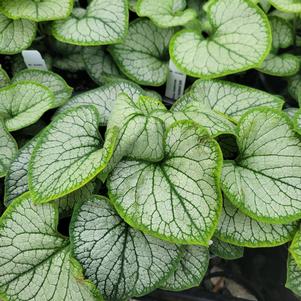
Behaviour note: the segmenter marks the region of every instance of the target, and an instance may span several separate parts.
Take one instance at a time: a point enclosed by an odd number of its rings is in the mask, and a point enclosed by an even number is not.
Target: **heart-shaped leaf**
[[[34,69],[25,69],[15,75],[12,81],[14,83],[22,81],[30,81],[38,83],[50,89],[53,93],[55,97],[55,107],[58,107],[62,105],[70,98],[72,94],[73,88],[69,86],[63,78],[57,74],[50,71]]]
[[[5,178],[5,185],[4,204],[6,207],[15,199],[28,191],[28,173],[29,163],[33,150],[36,146],[38,136],[36,136],[22,147],[9,166],[7,174]],[[74,204],[92,194],[95,186],[94,182],[90,182],[84,186],[80,189],[73,192],[63,197],[56,200],[59,206],[60,218],[70,215],[74,206]]]
[[[293,257],[289,255],[288,257],[287,264],[287,277],[285,287],[291,290],[296,294],[300,296],[301,296],[301,269],[297,264],[293,258]]]
[[[18,149],[17,143],[7,130],[4,122],[1,118],[0,121],[0,177],[1,177],[5,176],[10,165],[17,153]]]
[[[174,111],[180,111],[190,102],[198,101],[202,103],[210,108],[214,111],[224,114],[230,117],[235,121],[239,121],[240,117],[251,108],[258,107],[270,107],[281,110],[284,101],[281,98],[259,90],[230,82],[218,80],[197,80],[191,87],[188,94],[185,94],[174,103],[171,110]]]
[[[227,117],[219,113],[214,112],[210,107],[198,101],[191,101],[183,108],[179,111],[169,111],[163,110],[155,112],[153,115],[163,120],[166,126],[170,125],[176,121],[185,120],[191,120],[201,125],[206,128],[210,135],[217,136],[223,134],[231,134],[235,135],[235,127],[234,123],[230,121]]]
[[[54,204],[34,205],[28,193],[11,204],[0,219],[0,251],[2,255],[0,258],[0,293],[2,297],[8,300],[23,300],[70,301],[74,300],[81,301],[95,301],[100,299],[96,289],[89,281],[84,280],[81,267],[74,259],[70,258],[69,245],[68,239],[57,232],[58,216],[58,207]]]
[[[18,19],[22,18],[37,22],[55,20],[60,19],[64,19],[70,15],[73,5],[73,0],[45,0],[41,1],[23,0],[18,0],[17,2],[13,0],[0,0],[0,8],[3,13],[8,17],[14,19]]]
[[[142,85],[159,86],[166,82],[168,73],[168,63],[169,59],[168,52],[168,47],[170,39],[174,32],[174,29],[161,29],[155,26],[151,21],[143,19],[138,19],[130,24],[128,34],[123,43],[111,46],[109,50],[121,71],[128,77],[134,81]]]
[[[139,16],[144,17],[142,16],[148,17],[158,26],[163,28],[184,25],[190,21],[197,17],[197,12],[189,8],[185,9],[186,5],[186,0],[159,0],[155,1],[149,0],[138,0],[136,7],[136,11]]]
[[[294,75],[295,74],[299,71],[300,67],[300,61],[298,57],[294,55],[287,53],[282,54],[280,55],[276,55],[272,53],[270,53],[261,65],[257,70],[270,75],[283,77],[288,76]]]
[[[150,162],[156,162],[161,161],[164,155],[163,144],[163,137],[165,129],[164,123],[160,119],[155,116],[154,112],[164,109],[166,110],[163,104],[159,101],[141,95],[138,100],[132,99],[125,94],[119,94],[116,101],[108,124],[108,128],[118,127],[120,129],[114,153],[109,163],[103,171],[98,175],[103,182],[123,157],[129,156],[138,160],[147,160]]]
[[[294,43],[294,32],[292,27],[290,23],[284,19],[276,16],[271,16],[270,15],[269,20],[271,26],[272,34],[272,49],[286,48],[290,46]]]
[[[9,84],[10,80],[10,79],[5,70],[1,68],[1,64],[0,67],[0,88],[1,88]]]
[[[112,155],[115,146],[115,142],[117,134],[116,128],[111,128],[106,134],[106,138],[104,144],[98,131],[99,119],[97,110],[92,106],[82,106],[70,110],[57,116],[43,133],[39,136],[37,144],[32,154],[29,167],[29,189],[35,202],[43,203],[65,195],[83,186],[92,179],[106,166]]]
[[[234,245],[223,241],[214,236],[212,239],[212,243],[210,246],[210,252],[214,255],[227,260],[232,260],[237,259],[243,257],[244,253],[244,249],[243,247]]]
[[[198,30],[190,29],[185,29],[175,34],[172,39],[170,45],[170,54],[173,61],[179,69],[191,76],[203,78],[214,78],[260,66],[270,50],[271,44],[271,31],[267,17],[257,6],[246,0],[210,0],[208,7],[208,17],[212,28],[209,33],[209,38],[205,38],[202,34],[202,27]]]
[[[205,129],[188,120],[173,124],[166,132],[164,138],[164,159],[157,163],[152,163],[148,161],[123,160],[115,168],[108,180],[108,189],[115,208],[123,219],[132,226],[162,239],[177,243],[203,245],[207,246],[216,226],[221,207],[221,196],[219,186],[219,181],[222,156],[217,142],[210,137]]]
[[[275,223],[287,223],[299,219],[301,215],[301,180],[300,176],[301,172],[301,141],[293,129],[293,125],[285,113],[266,108],[258,108],[249,111],[242,117],[238,125],[238,133],[237,142],[239,149],[239,157],[234,161],[224,161],[222,177],[222,187],[231,202],[246,214],[259,221]]]
[[[209,253],[208,248],[199,246],[184,246],[184,253],[176,269],[161,286],[160,288],[165,290],[174,291],[179,291],[187,289],[194,287],[199,286],[208,268],[209,262]]]
[[[32,22],[32,21],[20,19],[16,20],[10,19],[0,13],[0,54],[15,54],[20,52],[30,46],[36,35],[36,30],[37,28],[36,23]]]
[[[281,11],[291,13],[300,13],[301,11],[301,3],[298,1],[300,0],[268,0],[274,7]]]
[[[10,131],[15,131],[35,123],[46,111],[54,106],[55,99],[53,93],[46,87],[34,82],[24,81],[23,82],[19,82],[0,89],[0,115],[5,121],[6,128]]]
[[[259,68],[256,68],[261,72],[275,76],[289,76],[293,75],[297,73],[300,67],[300,61],[298,57],[290,53],[278,54],[279,48],[286,48],[290,46],[294,43],[294,32],[292,27],[290,23],[279,17],[273,16],[269,18],[272,31],[272,49],[270,53],[263,62]]]
[[[33,150],[36,145],[37,137],[35,137],[23,146],[19,151],[17,155],[11,163],[8,169],[7,174],[5,178],[5,186],[4,203],[6,207],[16,198],[20,196],[24,193],[28,191],[28,178],[27,180],[28,172],[28,166],[31,155]]]
[[[64,20],[54,21],[52,28],[52,33],[54,37],[60,41],[67,43],[85,46],[101,45],[110,44],[121,42],[126,34],[128,25],[128,7],[127,0],[93,0],[86,9],[80,8],[74,8],[70,17]]]
[[[254,248],[259,247],[270,247],[280,245],[290,241],[293,237],[297,227],[297,223],[287,224],[283,225],[271,224],[256,221],[243,213],[238,208],[234,207],[225,197],[222,212],[217,230],[215,234],[218,238],[226,242],[239,246]]]
[[[73,254],[82,265],[85,271],[85,275],[94,282],[106,300],[126,300],[132,296],[138,296],[146,294],[160,285],[170,274],[176,267],[181,255],[181,249],[177,246],[152,237],[145,234],[132,228],[121,219],[112,207],[108,204],[108,200],[103,197],[94,196],[81,204],[75,212],[71,224],[71,238],[73,250]]]
[[[86,70],[91,78],[98,84],[103,84],[107,78],[116,77],[123,77],[120,73],[111,56],[101,47],[85,47],[82,51],[83,60],[85,64]]]
[[[71,108],[78,107],[84,105],[94,105],[97,109],[100,117],[99,121],[101,125],[106,125],[112,110],[113,105],[119,93],[123,93],[127,94],[131,99],[135,100],[139,99],[137,98],[144,93],[143,89],[137,85],[129,81],[125,80],[114,80],[100,87],[78,95],[74,97],[61,108],[59,109],[59,113],[65,112]]]

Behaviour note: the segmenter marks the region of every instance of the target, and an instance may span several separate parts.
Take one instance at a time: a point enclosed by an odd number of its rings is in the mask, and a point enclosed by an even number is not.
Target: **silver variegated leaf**
[[[260,90],[234,83],[220,80],[197,80],[191,87],[188,93],[185,94],[174,103],[171,110],[174,111],[181,111],[188,103],[196,101],[200,102],[212,109],[213,111],[221,113],[228,116],[235,121],[239,121],[240,117],[251,108],[258,107],[269,107],[281,110],[284,101],[279,97],[270,94]]]
[[[164,27],[162,28],[184,25],[197,17],[197,12],[190,8],[186,8],[186,0],[159,0],[155,1],[149,0],[138,0],[135,9],[137,13],[140,17],[148,17],[159,27]]]
[[[84,279],[80,265],[72,258],[70,258],[69,243],[68,239],[57,232],[58,216],[58,206],[54,204],[34,205],[28,193],[12,203],[7,209],[0,219],[0,251],[2,255],[0,259],[0,296],[8,300],[19,300],[28,301],[32,300],[55,301],[70,301],[74,300],[81,301],[93,301],[102,300],[92,283]]]
[[[107,53],[105,49],[101,47],[84,47],[82,51],[82,56],[87,72],[92,79],[98,84],[103,84],[108,79],[112,77],[122,77],[118,69],[109,53]]]
[[[97,110],[92,106],[83,106],[74,108],[57,116],[43,133],[39,137],[31,157],[28,176],[29,188],[35,202],[43,203],[63,196],[83,186],[97,175],[106,166],[112,155],[115,145],[117,133],[116,128],[112,128],[106,132],[105,143],[98,132],[99,118]]]
[[[155,26],[150,20],[142,19],[137,19],[130,24],[128,34],[125,39],[121,44],[114,45],[109,47],[109,50],[118,66],[123,73],[132,80],[139,84],[153,86],[158,86],[162,85],[166,82],[168,73],[168,60],[169,62],[168,48],[170,39],[174,32],[174,29],[161,29]]]
[[[5,186],[4,203],[6,207],[16,198],[20,196],[24,193],[28,191],[28,177],[27,179],[28,173],[29,161],[33,150],[36,145],[37,137],[35,137],[23,146],[19,151],[17,155],[11,163],[8,170],[7,175],[5,178]]]
[[[69,86],[63,78],[57,74],[53,72],[44,70],[32,69],[26,69],[16,74],[11,81],[14,83],[22,81],[32,81],[47,87],[52,91],[55,97],[55,107],[58,107],[62,105],[70,98],[72,94],[73,88]]]
[[[224,200],[223,209],[215,235],[223,241],[238,246],[254,248],[259,247],[270,247],[283,244],[291,240],[297,228],[297,223],[285,224],[270,224],[257,221],[246,215],[237,208],[235,207],[225,198]]]
[[[122,158],[129,156],[138,160],[147,160],[151,162],[161,161],[164,155],[163,144],[163,139],[165,128],[163,121],[155,115],[155,111],[165,109],[165,108],[161,101],[144,96],[140,96],[138,100],[132,99],[125,94],[119,94],[115,103],[113,109],[108,125],[108,129],[116,127],[119,127],[119,132],[114,153],[110,161],[104,170],[99,174],[99,178],[103,181],[107,178],[108,175],[115,167]]]
[[[177,246],[147,235],[139,231],[132,228],[124,222],[109,204],[107,198],[94,196],[81,204],[76,210],[71,223],[71,238],[73,249],[73,253],[77,259],[82,265],[85,271],[85,275],[96,285],[106,300],[126,300],[130,297],[144,295],[158,287],[175,269],[180,259],[181,249]]]
[[[0,90],[0,116],[4,119],[6,127],[10,131],[15,131],[28,126],[36,122],[45,112],[53,107],[55,102],[54,94],[46,87],[37,83],[28,81],[23,81],[5,87]]]
[[[21,0],[16,1],[12,0],[0,0],[0,8],[3,13],[8,17],[14,19],[26,19],[37,22],[55,20],[60,19],[64,19],[70,15],[73,5],[74,0],[45,0],[41,1]]]
[[[227,260],[232,260],[237,259],[243,257],[244,251],[244,247],[234,245],[223,241],[214,236],[212,239],[212,243],[210,246],[210,252],[214,255]]]
[[[18,149],[17,143],[16,142],[12,135],[10,134],[6,128],[4,121],[0,118],[0,177],[2,177],[6,175],[10,165],[17,153]]]
[[[210,137],[205,129],[190,121],[182,121],[174,124],[166,131],[164,138],[164,157],[160,162],[152,163],[148,161],[129,159],[121,161],[116,167],[108,179],[108,189],[114,205],[121,217],[132,226],[162,239],[177,243],[189,244],[208,245],[217,223],[221,207],[221,196],[219,186],[219,179],[222,157],[217,142]]]
[[[65,105],[59,109],[58,113],[61,113],[74,107],[78,107],[84,105],[93,105],[97,108],[99,115],[100,120],[99,121],[101,125],[106,125],[108,121],[115,101],[120,93],[124,93],[128,95],[131,99],[136,100],[144,93],[143,89],[134,83],[126,80],[114,80],[98,88],[85,92],[74,97],[69,101]]]
[[[55,21],[52,26],[52,33],[54,37],[60,41],[67,43],[85,46],[103,45],[121,42],[126,34],[128,25],[128,7],[127,0],[92,0],[86,9],[80,8],[74,8],[70,17],[63,20]]]
[[[202,35],[202,28],[196,29],[185,29],[176,33],[173,37],[170,43],[170,52],[171,58],[179,70],[191,76],[203,78],[214,78],[230,74],[257,67],[261,64],[269,52],[271,47],[271,29],[267,17],[259,7],[249,1],[241,0],[213,0],[208,3],[207,11],[209,22],[208,39]]]
[[[289,289],[295,293],[297,295],[301,296],[301,269],[297,264],[293,257],[289,255],[288,257],[287,264],[287,277],[285,287]]]
[[[8,18],[4,15],[0,13],[0,54],[16,54],[29,47],[33,41],[36,35],[37,26],[34,22],[27,20],[21,19],[15,20]]]
[[[160,288],[165,290],[172,291],[179,291],[199,286],[208,268],[209,262],[209,253],[208,248],[199,246],[185,246],[182,257],[176,269],[161,286]]]
[[[287,223],[299,219],[301,215],[300,211],[301,207],[301,142],[299,137],[294,131],[293,124],[286,114],[272,109],[264,108],[249,110],[241,119],[238,125],[238,135],[237,142],[239,150],[239,157],[234,161],[224,161],[222,176],[222,187],[230,201],[246,214],[259,221],[271,223]]]
[[[301,11],[301,3],[297,0],[268,0],[274,7],[281,11],[291,13],[300,13]]]
[[[2,69],[0,64],[0,88],[1,88],[9,84],[10,80],[10,79],[6,72],[3,68]]]

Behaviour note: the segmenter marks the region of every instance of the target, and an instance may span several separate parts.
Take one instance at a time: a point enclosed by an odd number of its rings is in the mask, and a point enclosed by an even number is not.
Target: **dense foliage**
[[[301,153],[301,75],[300,71],[301,27],[301,0],[97,0],[83,1],[63,0],[0,0],[0,52],[3,65],[0,69],[0,175],[0,190],[3,194],[0,222],[0,295],[4,300],[56,300],[109,300],[116,301],[144,295],[158,288],[179,291],[199,285],[207,271],[210,254],[229,260],[243,256],[244,248],[271,247],[289,243],[289,251],[286,287],[301,296]],[[163,96],[164,86],[172,74],[170,67],[187,76],[186,92],[174,102]],[[21,52],[27,49],[39,50],[49,70],[26,67]]]

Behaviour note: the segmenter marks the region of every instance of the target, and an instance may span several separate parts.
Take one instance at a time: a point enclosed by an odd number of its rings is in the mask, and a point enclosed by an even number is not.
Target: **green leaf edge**
[[[32,81],[25,80],[23,81],[18,81],[20,82],[13,83],[0,89],[0,92],[5,90],[9,90],[15,87],[20,84],[32,84],[45,90],[45,92],[46,90],[51,101],[49,103],[51,104],[48,109],[48,110],[52,108],[54,108],[53,107],[55,103],[55,97],[53,92],[47,87],[36,82]],[[10,132],[18,130],[31,125],[37,122],[47,110],[40,116],[41,117],[36,118],[29,124],[20,128],[16,129],[9,129]],[[6,119],[3,120],[6,121]]]
[[[2,120],[1,118],[0,122],[0,126],[2,122],[3,126],[3,127],[9,137],[10,137],[14,144],[14,153],[15,153],[10,163],[15,159],[18,154],[18,149],[19,151],[18,145],[15,139],[10,133],[7,128],[5,124],[5,120]],[[0,171],[0,178],[3,177],[4,177],[7,175],[8,169],[6,171],[2,173]],[[4,191],[6,188],[6,184],[4,187]],[[7,179],[5,177],[4,181]],[[4,204],[4,199],[3,202]]]
[[[128,0],[121,0],[124,1],[125,10],[124,11],[126,19],[124,26],[125,29],[122,37],[121,37],[109,42],[84,42],[79,42],[72,39],[67,39],[62,36],[57,32],[52,24],[50,31],[54,38],[61,42],[74,45],[85,46],[97,46],[115,44],[122,43],[128,33],[129,21],[129,7]]]
[[[267,29],[269,44],[258,63],[256,64],[250,65],[246,67],[239,68],[234,71],[227,71],[216,73],[209,75],[204,75],[201,73],[192,72],[188,70],[188,69],[177,62],[174,55],[173,50],[177,37],[183,33],[190,32],[196,33],[195,30],[188,29],[184,29],[174,34],[170,41],[169,47],[169,51],[170,57],[177,68],[186,74],[190,76],[199,78],[204,79],[212,79],[232,74],[237,73],[258,67],[261,65],[269,53],[271,49],[272,45],[272,34],[270,25],[267,17],[265,13],[256,5],[250,0],[242,0],[248,4],[248,6],[254,8],[257,12],[263,19]],[[218,0],[211,0],[208,4],[207,11],[208,19],[211,24],[213,23],[210,12],[212,6],[218,2]]]
[[[217,115],[221,117],[222,117],[233,125],[233,131],[229,130],[217,130],[215,134],[211,133],[210,134],[211,137],[216,138],[222,135],[231,135],[237,138],[237,134],[235,130],[235,127],[237,123],[237,121],[230,116],[222,112],[220,112],[211,108],[208,106],[211,111]],[[171,113],[182,112],[186,113],[185,112],[185,109],[183,112],[182,110],[176,111],[170,110]],[[197,123],[201,126],[206,128],[208,127],[206,127],[200,123],[195,121]],[[206,112],[201,112],[205,115],[207,115]],[[190,94],[190,92],[187,93]],[[193,99],[196,100],[196,98]],[[180,120],[179,120],[177,121],[182,121]]]
[[[16,20],[20,19],[29,20],[35,22],[40,22],[49,21],[58,20],[66,18],[71,14],[74,4],[74,0],[68,0],[69,2],[69,7],[67,13],[64,17],[46,18],[34,18],[29,16],[25,17],[24,16],[20,17],[21,16],[16,16],[7,11],[4,6],[3,7],[1,1],[0,3],[0,11],[7,17],[11,19]],[[13,1],[15,0],[11,0]]]
[[[115,63],[122,73],[132,81],[137,84],[140,85],[142,85],[156,87],[162,86],[165,82],[166,84],[168,73],[168,61],[164,62],[166,63],[166,76],[164,81],[153,83],[147,81],[143,81],[139,80],[127,72],[123,66],[119,59],[119,56],[115,53],[114,48],[109,46],[107,49],[107,50],[112,57]],[[131,25],[139,22],[142,20],[149,20],[146,18],[138,18],[128,24],[131,26]]]
[[[179,24],[171,26],[165,25],[163,27],[162,23],[159,23],[152,18],[153,17],[149,15],[149,16],[141,14],[140,9],[141,5],[143,1],[144,0],[138,0],[135,8],[136,12],[136,14],[140,17],[148,17],[157,27],[162,28],[168,28],[172,27],[183,26],[196,18],[197,18],[197,13],[194,9],[187,7],[183,10],[181,11],[183,12],[188,11],[192,13],[193,17],[189,21]]]
[[[6,208],[10,205],[7,205],[9,193],[8,195],[8,179],[9,178],[5,177],[4,182],[3,203],[6,207]],[[44,129],[40,131],[37,135],[25,143],[22,147],[18,149],[18,152],[14,159],[15,160],[19,155],[20,151],[27,147],[34,139],[37,139],[37,136],[41,134],[45,128]],[[21,197],[22,196],[26,193],[28,193],[28,190],[26,191],[11,201],[10,204],[16,199]],[[27,168],[28,166],[29,162],[27,162]],[[27,175],[28,177],[28,173],[27,171]]]
[[[2,67],[0,63],[0,76],[2,76],[4,80],[4,84],[5,84],[9,85],[10,81],[10,78],[7,73]],[[3,85],[2,88],[4,87]]]
[[[282,77],[292,76],[299,72],[300,66],[300,62],[299,58],[294,55],[290,53],[283,53],[285,54],[278,55],[276,56],[283,58],[283,59],[290,58],[296,62],[296,64],[297,68],[293,69],[289,72],[271,72],[267,70],[264,68],[259,67],[255,69],[265,74]]]
[[[291,37],[290,41],[284,45],[281,49],[286,48],[294,44],[294,38],[293,38],[295,34],[294,29],[291,23],[287,20],[278,16],[274,15],[268,15],[268,19],[271,21],[276,20],[276,22],[280,22],[283,25],[290,29]],[[269,0],[264,0],[267,1]]]
[[[189,289],[199,286],[201,281],[203,280],[205,276],[209,266],[210,258],[209,250],[207,247],[206,259],[205,257],[206,262],[207,263],[205,263],[207,267],[202,274],[202,280],[200,281],[194,275],[194,282],[192,282],[188,285],[180,285],[182,286],[175,289],[170,286],[168,286],[164,285],[164,287],[160,287],[160,289],[168,291],[178,292]],[[177,272],[177,267],[176,270],[173,272]],[[183,254],[185,252],[185,248],[184,250]],[[192,246],[194,245],[189,245]],[[163,284],[165,284],[164,282]],[[184,257],[184,254],[183,255]],[[168,278],[167,279],[168,281]]]
[[[291,217],[273,218],[259,217],[247,209],[243,208],[243,202],[237,200],[237,197],[231,194],[227,188],[223,183],[223,181],[221,181],[222,190],[232,204],[246,215],[259,222],[271,224],[287,224],[295,221],[301,218],[301,210],[299,213],[289,216]],[[266,112],[272,112],[277,115],[283,118],[294,134],[295,132],[293,123],[285,112],[281,111],[277,111],[277,110],[273,108],[263,107],[257,107],[249,110],[243,114],[240,120],[237,125],[237,132],[239,135],[240,126],[241,124],[247,116],[255,111]],[[224,160],[224,162],[236,162],[233,160]],[[298,136],[297,139],[301,139]],[[229,241],[224,241],[227,242]]]
[[[70,243],[70,251],[71,257],[76,259],[74,251],[75,250],[74,241],[74,226],[78,216],[81,210],[82,205],[85,203],[85,200],[82,200],[76,204],[74,208],[69,227]],[[179,246],[180,252],[179,251],[179,256],[175,259],[174,260],[173,266],[168,274],[157,283],[155,285],[144,291],[140,294],[131,297],[141,297],[147,294],[160,287],[172,274],[177,269],[178,265],[180,262],[184,253],[184,249],[183,246]],[[112,202],[111,199],[101,195],[93,195],[93,193],[91,197],[95,198],[99,201],[104,201],[108,203],[116,213],[116,214],[120,214],[116,211],[115,207]],[[130,227],[134,229],[142,232],[141,230],[134,228],[130,225]],[[124,224],[125,223],[127,222],[123,220]],[[143,233],[147,234],[147,233],[143,231]],[[122,219],[121,215],[120,218]]]
[[[276,3],[272,0],[268,0],[268,2],[278,10],[283,12],[292,13],[300,13],[301,11],[301,7],[300,10],[296,10],[284,9],[281,5],[275,4]]]
[[[213,252],[211,252],[211,248],[209,248],[210,253],[214,254],[213,255],[226,260],[235,260],[243,257],[244,256],[244,252],[245,250],[243,246],[233,245],[235,244],[230,243],[218,238],[216,234],[216,232],[214,236],[217,238],[215,239],[217,239],[221,242],[231,245],[235,247],[241,248],[240,251],[241,251],[241,255],[231,256],[225,256],[223,253],[223,256],[219,256],[222,254],[216,254]]]
[[[296,254],[296,249],[300,249],[301,238],[301,234],[300,229],[295,233],[295,235],[289,247],[289,252],[300,269],[301,269],[301,258],[299,254],[297,252]]]
[[[70,96],[69,99],[72,95],[73,89],[74,91],[73,87],[69,86],[65,79],[58,74],[50,70],[46,70],[34,69],[34,71],[43,74],[50,74],[60,81],[61,82],[62,82],[65,87],[64,88],[64,92],[66,92],[71,95]],[[28,70],[32,70],[30,69],[25,69],[20,71],[14,75],[11,81],[13,83],[18,83],[22,81],[18,81],[16,82],[15,80],[18,76],[28,72]],[[44,87],[45,87],[48,89],[54,94],[51,90],[51,89],[44,85],[37,82],[33,80],[30,80],[30,82],[33,82],[43,86]],[[68,100],[67,98],[65,101],[65,104]],[[56,108],[58,106],[56,106],[52,108]],[[54,98],[56,99],[55,95]],[[63,104],[59,105],[62,106],[62,105]],[[23,79],[22,82],[24,81]]]
[[[14,51],[8,51],[0,50],[0,54],[9,55],[17,54],[21,52],[21,51],[26,49],[30,47],[33,41],[35,40],[37,32],[37,23],[35,23],[33,24],[34,28],[32,35],[28,42],[22,47],[15,48]],[[23,19],[19,19],[15,21],[20,21]]]
[[[194,95],[194,90],[196,85],[197,86],[199,82],[212,82],[219,83],[223,85],[230,86],[236,88],[243,89],[251,93],[259,93],[257,92],[263,93],[272,97],[274,101],[278,103],[278,108],[273,108],[280,111],[281,111],[283,106],[285,102],[282,97],[268,93],[268,92],[258,89],[233,82],[225,80],[219,79],[199,79],[194,82],[190,87],[188,92],[186,92],[183,96],[187,95],[194,99],[195,100],[197,100]],[[239,122],[238,117],[233,117],[227,114],[211,108],[211,110],[222,115],[230,121],[236,124]],[[170,109],[171,112],[174,112],[174,108],[179,104],[182,102],[182,97],[180,97],[173,103],[171,108]],[[251,107],[247,109],[248,111],[254,109],[262,107],[271,108],[264,104],[256,107]],[[243,116],[246,112],[245,113],[241,115]]]
[[[232,244],[232,245],[240,247],[255,248],[263,248],[274,247],[282,245],[292,240],[295,235],[297,228],[296,229],[296,230],[291,233],[288,237],[278,241],[269,241],[255,242],[257,243],[247,241],[243,242],[233,239],[230,238],[222,234],[218,233],[218,230],[215,234],[216,237],[222,241],[226,243]]]
[[[34,203],[39,204],[47,203],[48,202],[64,196],[80,188],[91,181],[94,178],[105,168],[107,163],[99,167],[84,180],[78,184],[73,186],[65,191],[51,196],[46,198],[41,197],[38,192],[34,191],[34,186],[32,180],[33,166],[33,162],[38,151],[49,131],[52,127],[50,123],[43,131],[39,136],[35,147],[33,150],[29,163],[28,168],[28,187]],[[106,137],[109,136],[112,140],[107,156],[109,161],[114,151],[119,131],[118,127],[112,127],[111,130],[106,132]],[[52,121],[56,123],[60,120],[64,118],[68,113],[74,111],[78,109],[78,107],[75,107],[68,110],[57,115]],[[99,125],[99,114],[96,108],[92,105],[86,105],[80,107],[88,107],[94,112],[97,117],[97,122]]]
[[[100,301],[104,300],[99,294],[97,289],[92,282],[84,278],[83,270],[80,264],[76,259],[72,257],[70,249],[70,263],[72,272],[74,277],[87,285],[95,298]],[[29,192],[25,192],[25,193],[18,197],[14,199],[4,212],[0,218],[0,232],[3,227],[3,223],[5,219],[10,219],[12,213],[14,209],[24,201],[24,199],[31,198],[31,194]],[[67,247],[67,241],[71,246],[70,239],[58,232],[59,214],[58,203],[52,202],[47,204],[52,206],[55,214],[53,218],[56,226],[54,230],[58,236],[66,240],[66,245],[62,249]],[[4,301],[9,301],[9,297],[6,296],[6,294],[0,291],[0,297],[4,299]]]
[[[301,128],[299,124],[298,125],[298,121],[299,117],[301,120],[301,109],[299,109],[295,114],[293,119],[293,123],[295,131],[300,135],[301,135]]]
[[[81,50],[81,54],[82,58],[85,68],[85,70],[89,76],[95,83],[95,84],[99,86],[95,88],[98,88],[106,84],[110,84],[108,83],[113,82],[116,80],[125,80],[130,81],[130,80],[123,76],[122,72],[120,72],[119,68],[111,55],[108,51],[108,50],[103,48],[103,51],[108,55],[109,55],[113,62],[117,68],[119,72],[119,75],[106,74],[102,75],[102,81],[93,74],[92,75],[91,69],[89,66],[85,57],[83,54],[84,50]]]
[[[193,245],[198,245],[208,247],[210,242],[209,241],[213,236],[218,224],[219,218],[221,214],[222,210],[222,203],[221,180],[221,174],[223,162],[223,157],[222,152],[219,145],[215,139],[208,133],[207,129],[197,123],[190,120],[183,120],[172,123],[165,131],[164,136],[164,147],[166,144],[166,139],[167,135],[171,129],[179,124],[186,124],[197,128],[201,128],[208,136],[208,140],[210,139],[212,143],[216,145],[216,149],[218,156],[217,164],[215,174],[215,181],[218,199],[217,200],[219,207],[217,211],[216,219],[213,221],[210,231],[206,234],[208,242],[203,242],[192,240],[188,240],[184,242],[181,240],[175,239],[168,236],[163,235],[149,229],[145,226],[135,222],[129,217],[125,213],[121,207],[121,206],[116,204],[116,199],[111,192],[111,188],[109,183],[107,183],[108,193],[110,201],[121,218],[132,227],[143,232],[144,233],[152,236],[172,243],[184,245],[190,244]]]
[[[294,259],[289,253],[288,256],[286,263],[286,281],[284,287],[292,291],[295,295],[299,296],[299,295],[294,286],[288,281],[290,277],[290,273],[291,271],[289,267],[290,263],[291,262],[295,263],[297,266],[297,264]]]

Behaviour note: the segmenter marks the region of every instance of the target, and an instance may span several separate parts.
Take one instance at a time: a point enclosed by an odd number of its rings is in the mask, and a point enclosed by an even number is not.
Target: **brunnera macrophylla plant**
[[[0,49],[4,62],[0,72],[0,172],[3,203],[0,208],[0,298],[6,300],[68,300],[124,300],[145,295],[156,289],[179,291],[199,285],[208,270],[210,254],[228,260],[243,257],[244,248],[271,247],[289,243],[289,250],[286,287],[301,296],[301,234],[299,224],[301,217],[301,95],[300,51],[301,3],[288,0],[157,0],[92,0],[88,1],[54,0],[35,1],[27,0],[0,0]],[[171,77],[170,62],[188,78],[185,93],[170,105],[161,89]],[[27,68],[20,53],[27,49],[38,50],[45,60],[48,70]],[[92,85],[77,93],[84,76]],[[75,77],[76,84],[70,85],[69,80]],[[282,87],[275,90],[270,82]]]

